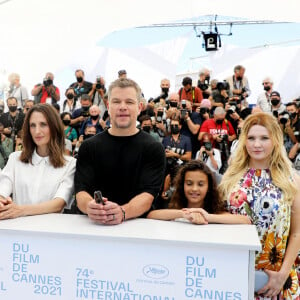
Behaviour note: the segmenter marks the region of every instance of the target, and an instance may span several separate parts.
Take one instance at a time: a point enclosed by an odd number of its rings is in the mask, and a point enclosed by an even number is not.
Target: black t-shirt
[[[140,131],[136,135],[124,137],[114,136],[105,131],[87,140],[80,146],[77,161],[75,177],[75,192],[87,191],[93,197],[94,190],[100,190],[104,196],[110,201],[116,202],[120,205],[127,203],[134,197],[143,192],[151,193],[156,198],[162,186],[165,166],[165,154],[162,145],[147,133]]]

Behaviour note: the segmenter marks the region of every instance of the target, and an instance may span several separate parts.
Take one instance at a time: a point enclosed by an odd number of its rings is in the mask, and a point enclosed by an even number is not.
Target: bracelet
[[[126,217],[125,210],[123,208],[123,207],[120,206],[122,213],[122,221],[123,223],[126,219]]]

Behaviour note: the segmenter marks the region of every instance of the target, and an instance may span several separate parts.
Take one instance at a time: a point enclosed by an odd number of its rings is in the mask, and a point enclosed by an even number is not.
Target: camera
[[[203,91],[207,90],[209,87],[209,81],[210,80],[206,79],[205,78],[204,83],[200,82],[200,80],[198,80],[198,84],[197,86]]]
[[[161,123],[163,119],[162,116],[163,118],[163,111],[157,111],[156,122]]]
[[[80,115],[84,117],[88,117],[89,115],[89,107],[87,106],[82,106],[82,110]]]
[[[230,90],[230,87],[228,82],[224,81],[222,82],[218,82],[216,88],[217,86],[217,88],[219,91],[220,92],[223,90]]]
[[[43,85],[47,87],[53,85],[53,80],[50,78],[44,78],[43,81]]]
[[[182,109],[180,110],[181,112],[181,118],[184,119],[187,112],[186,107],[186,102],[187,101],[183,100],[181,102]]]
[[[285,125],[287,122],[291,117],[292,116],[288,113],[290,112],[285,111],[279,114],[279,116],[281,116],[279,121],[280,121],[281,124]]]
[[[204,142],[204,146],[206,151],[211,151],[212,150],[212,146],[211,142]]]

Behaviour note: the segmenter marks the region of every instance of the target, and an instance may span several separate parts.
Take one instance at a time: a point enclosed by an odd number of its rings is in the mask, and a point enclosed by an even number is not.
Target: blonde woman
[[[283,134],[277,121],[272,115],[265,113],[258,113],[247,117],[243,126],[234,158],[224,176],[220,185],[220,190],[223,196],[228,202],[230,213],[248,215],[256,227],[262,247],[262,251],[256,254],[256,269],[264,271],[268,276],[268,283],[256,293],[255,299],[299,299],[299,289],[297,273],[295,269],[294,262],[297,257],[300,246],[300,194],[299,190],[300,182],[299,177],[293,173],[291,164],[286,154],[283,144]]]

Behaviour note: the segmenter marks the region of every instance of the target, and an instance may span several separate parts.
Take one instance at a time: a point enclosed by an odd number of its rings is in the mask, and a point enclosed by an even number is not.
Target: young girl
[[[174,220],[179,218],[183,218],[192,223],[197,224],[220,223],[238,223],[251,224],[249,217],[238,215],[233,215],[225,211],[225,202],[220,198],[214,177],[211,171],[202,161],[197,160],[193,160],[186,163],[178,172],[175,178],[175,191],[172,197],[169,205],[169,209],[164,209],[151,211],[146,218],[165,220]]]

